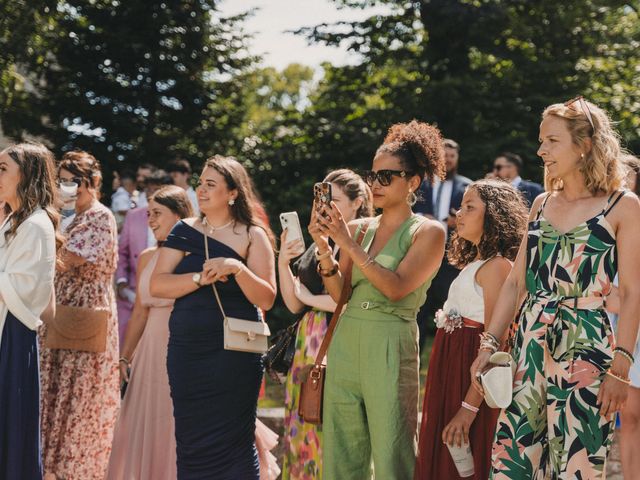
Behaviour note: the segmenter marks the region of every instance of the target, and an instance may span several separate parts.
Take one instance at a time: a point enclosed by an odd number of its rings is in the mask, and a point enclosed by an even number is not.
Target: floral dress
[[[76,216],[65,232],[67,239],[64,247],[67,251],[85,259],[85,264],[57,272],[55,280],[56,298],[57,303],[71,306],[107,309],[111,312],[109,319],[106,350],[100,353],[47,349],[41,340],[41,419],[43,459],[45,478],[51,478],[51,474],[60,479],[103,480],[109,458],[114,427],[119,407],[118,337],[113,278],[117,261],[117,229],[113,214],[96,200],[91,207]],[[46,324],[40,332],[40,340],[46,336]]]
[[[613,422],[600,415],[596,399],[605,372],[611,363],[614,340],[608,318],[603,308],[603,296],[608,294],[617,272],[616,236],[606,217],[625,192],[617,192],[610,196],[604,209],[597,215],[563,234],[541,215],[548,197],[543,201],[534,221],[530,222],[528,230],[526,284],[528,294],[522,306],[512,354],[517,363],[512,404],[499,416],[492,456],[492,479],[603,479],[606,475],[606,460],[614,428]]]
[[[318,480],[322,478],[322,433],[321,426],[306,423],[298,416],[298,411],[301,382],[300,374],[303,367],[313,364],[327,329],[327,323],[329,319],[328,313],[316,310],[309,310],[303,316],[298,323],[294,358],[286,380],[285,402],[284,439],[284,453],[282,479],[307,480]],[[317,263],[315,256],[315,244],[312,244],[302,257],[293,266],[293,271],[303,284],[315,294],[323,293],[322,281],[316,271]]]

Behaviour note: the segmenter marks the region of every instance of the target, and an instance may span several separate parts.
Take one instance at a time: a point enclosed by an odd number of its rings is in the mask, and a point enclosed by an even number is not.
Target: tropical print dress
[[[625,192],[617,192],[610,196],[604,209],[597,215],[563,234],[541,215],[549,195],[547,195],[528,229],[526,284],[528,294],[521,308],[512,354],[517,365],[514,383],[514,397],[511,405],[500,413],[492,455],[492,479],[603,479],[606,475],[606,460],[615,424],[600,415],[596,400],[601,381],[611,361],[614,340],[608,318],[603,308],[602,296],[608,294],[617,272],[616,236],[606,217]]]

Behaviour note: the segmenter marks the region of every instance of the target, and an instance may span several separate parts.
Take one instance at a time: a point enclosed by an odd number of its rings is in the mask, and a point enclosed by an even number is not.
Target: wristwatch
[[[201,279],[201,273],[194,273],[192,277],[193,282],[199,287],[202,287],[202,284],[200,283]]]

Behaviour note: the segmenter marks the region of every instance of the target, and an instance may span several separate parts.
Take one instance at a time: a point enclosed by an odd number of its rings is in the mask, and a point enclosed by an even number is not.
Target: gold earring
[[[406,203],[411,207],[413,207],[417,202],[418,198],[416,194],[412,191],[410,189],[406,199]]]

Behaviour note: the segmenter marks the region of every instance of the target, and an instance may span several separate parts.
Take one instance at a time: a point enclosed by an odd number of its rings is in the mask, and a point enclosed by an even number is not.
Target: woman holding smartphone
[[[298,323],[296,334],[295,356],[287,376],[285,395],[285,428],[284,439],[283,480],[292,479],[309,480],[322,478],[322,431],[315,425],[306,423],[298,416],[298,404],[301,380],[300,373],[302,368],[314,361],[327,328],[328,314],[334,311],[336,303],[324,290],[321,276],[317,273],[318,257],[318,250],[314,242],[299,259],[290,267],[291,260],[298,256],[302,245],[302,240],[287,241],[288,231],[284,230],[281,239],[282,248],[278,260],[279,279],[282,296],[287,307],[292,313],[299,314],[304,312]],[[372,212],[370,190],[360,176],[348,169],[341,169],[330,172],[323,181],[331,184],[333,200],[348,221],[371,216]],[[334,245],[329,254],[338,255],[338,248]]]
[[[544,162],[546,192],[533,201],[527,233],[523,240],[512,271],[503,286],[493,311],[490,326],[483,334],[479,354],[471,368],[472,380],[481,388],[478,377],[489,364],[489,358],[517,314],[518,324],[512,355],[516,365],[512,402],[499,416],[492,456],[492,479],[551,478],[604,479],[606,462],[614,429],[614,414],[624,406],[629,390],[629,369],[634,360],[633,352],[637,336],[640,305],[640,222],[640,202],[635,194],[622,190],[623,173],[620,163],[620,143],[605,111],[579,97],[564,104],[554,104],[544,110],[540,127],[538,154]],[[620,318],[616,345],[605,309],[615,275],[619,273]]]
[[[373,160],[373,170],[366,173],[363,178],[372,188],[374,207],[382,210],[382,214],[372,220],[357,220],[347,224],[344,214],[334,202],[313,213],[309,230],[315,241],[321,258],[319,270],[327,290],[335,301],[339,299],[348,269],[352,268],[352,293],[339,322],[328,352],[323,414],[324,452],[324,478],[344,480],[369,478],[372,457],[376,478],[405,480],[412,478],[416,455],[418,399],[419,389],[417,312],[425,300],[427,289],[440,264],[444,250],[445,232],[439,222],[413,214],[411,208],[417,198],[415,193],[426,175],[431,179],[444,174],[444,154],[442,137],[436,128],[421,122],[393,125]],[[329,239],[333,240],[342,252],[339,262],[330,253]],[[366,224],[367,230],[361,245],[353,241]]]

